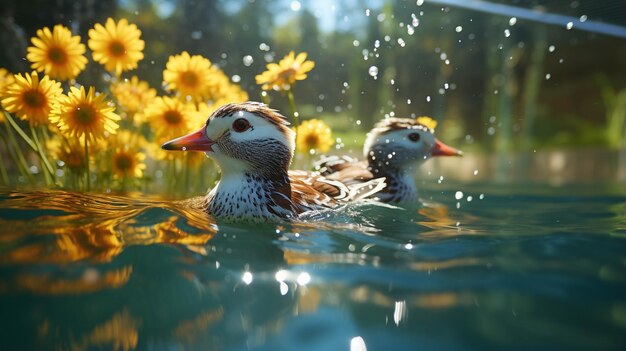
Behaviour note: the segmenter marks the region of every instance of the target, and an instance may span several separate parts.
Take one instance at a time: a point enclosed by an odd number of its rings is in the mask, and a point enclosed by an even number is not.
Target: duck
[[[384,119],[376,123],[374,127],[367,135],[363,148],[364,161],[347,156],[324,156],[314,165],[319,174],[329,179],[336,180],[348,185],[357,184],[381,177],[385,177],[386,187],[381,191],[376,193],[377,200],[384,203],[404,203],[415,202],[419,200],[419,196],[414,177],[414,170],[426,161],[432,157],[447,156],[462,156],[463,152],[445,144],[433,136],[437,121],[427,116],[415,118],[403,118],[393,117]]]
[[[369,181],[346,185],[337,180],[329,179],[315,172],[289,169],[295,148],[295,134],[286,118],[279,111],[259,102],[250,101],[242,103],[232,103],[221,106],[210,115],[202,128],[197,131],[166,142],[161,146],[163,150],[202,152],[215,161],[221,172],[220,181],[204,196],[192,199],[189,203],[202,208],[216,219],[224,221],[266,222],[276,220],[297,220],[302,214],[318,210],[337,210],[352,202],[367,198],[384,188],[386,184],[383,178],[373,178]]]

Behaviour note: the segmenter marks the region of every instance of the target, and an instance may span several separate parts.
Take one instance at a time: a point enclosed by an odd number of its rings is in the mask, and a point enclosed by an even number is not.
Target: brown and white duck
[[[386,188],[374,195],[382,202],[393,203],[418,201],[418,192],[414,177],[414,170],[431,157],[438,156],[461,156],[462,152],[443,143],[434,136],[435,121],[428,117],[420,117],[416,119],[404,118],[390,118],[382,120],[368,133],[364,146],[364,156],[367,160],[361,161],[345,156],[332,156],[323,158],[317,163],[316,168],[325,177],[350,185],[366,182],[379,177],[384,177],[387,184]]]
[[[277,111],[257,102],[225,104],[210,115],[203,129],[165,143],[161,147],[166,150],[200,151],[215,160],[221,170],[221,178],[215,187],[204,197],[196,201],[212,216],[222,220],[259,222],[278,219],[291,220],[308,211],[340,208],[350,202],[371,196],[385,186],[384,179],[380,178],[348,186],[336,180],[327,179],[321,175],[303,171],[289,171],[295,144],[295,134],[284,117]]]

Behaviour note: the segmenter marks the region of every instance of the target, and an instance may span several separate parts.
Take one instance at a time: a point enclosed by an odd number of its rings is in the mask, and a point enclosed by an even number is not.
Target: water
[[[206,350],[351,350],[430,350],[480,350],[625,349],[626,320],[626,193],[621,189],[552,188],[485,184],[459,187],[438,185],[421,193],[429,202],[423,207],[400,209],[369,205],[348,208],[343,213],[327,214],[322,222],[294,224],[240,225],[218,223],[175,203],[154,199],[72,194],[59,191],[0,193],[0,350],[95,349]],[[460,188],[465,196],[459,202],[454,196]]]

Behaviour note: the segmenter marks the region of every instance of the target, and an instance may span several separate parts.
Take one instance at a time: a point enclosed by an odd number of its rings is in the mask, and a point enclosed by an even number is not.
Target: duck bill
[[[197,151],[201,151],[208,152],[213,151],[212,146],[215,142],[207,137],[203,128],[202,130],[174,139],[163,144],[161,148],[165,150]]]
[[[435,139],[435,145],[432,152],[432,156],[462,156],[463,152],[459,150],[449,146],[437,139]]]

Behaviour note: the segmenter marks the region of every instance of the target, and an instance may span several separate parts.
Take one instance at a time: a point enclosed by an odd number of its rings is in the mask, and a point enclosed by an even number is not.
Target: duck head
[[[422,118],[417,119],[401,118],[388,118],[377,123],[367,136],[364,146],[364,155],[368,160],[370,166],[376,170],[384,169],[395,170],[409,170],[418,166],[431,157],[438,156],[462,156],[463,152],[443,143],[434,136],[434,120]],[[423,122],[432,123],[428,126]]]
[[[295,133],[288,127],[289,123],[280,113],[259,102],[230,103],[221,107],[211,114],[202,129],[167,142],[161,146],[166,150],[201,151],[216,161],[223,174],[245,172],[268,176],[280,173],[286,173],[292,158],[295,144]]]

